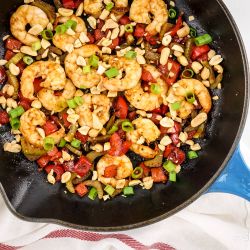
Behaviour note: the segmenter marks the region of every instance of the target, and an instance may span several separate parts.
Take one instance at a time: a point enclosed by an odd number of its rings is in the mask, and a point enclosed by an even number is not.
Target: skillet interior
[[[36,165],[28,161],[21,155],[16,155],[4,152],[2,146],[11,136],[6,126],[0,127],[0,181],[2,185],[2,192],[9,207],[14,214],[26,220],[45,222],[52,222],[92,230],[118,230],[141,226],[157,221],[170,215],[185,207],[201,194],[209,186],[222,170],[234,149],[240,135],[246,110],[247,88],[247,75],[246,62],[242,45],[231,18],[225,9],[223,4],[218,0],[203,1],[199,0],[178,0],[176,4],[179,9],[185,12],[186,21],[189,15],[193,15],[197,18],[191,24],[200,31],[206,30],[214,39],[213,47],[223,55],[225,72],[223,83],[223,95],[220,95],[220,101],[215,102],[208,126],[206,139],[201,142],[204,146],[199,158],[191,164],[185,166],[176,184],[157,184],[150,192],[138,189],[135,196],[127,198],[119,197],[107,202],[92,201],[87,198],[81,199],[75,195],[65,194],[63,186],[59,184],[52,186],[45,182],[45,175],[38,172]],[[23,4],[22,0],[10,0],[1,2],[0,23],[0,55],[4,55],[2,37],[8,33],[9,25],[10,10],[15,10],[18,5]]]

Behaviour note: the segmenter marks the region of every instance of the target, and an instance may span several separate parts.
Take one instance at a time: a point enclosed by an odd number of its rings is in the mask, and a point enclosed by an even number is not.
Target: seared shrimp
[[[133,170],[133,166],[130,160],[126,155],[120,156],[111,156],[107,154],[106,154],[99,160],[97,164],[97,168],[98,180],[104,184],[106,185],[109,184],[113,186],[114,187],[116,187],[117,181],[120,180],[124,179],[128,177],[132,174]],[[117,167],[117,173],[115,177],[114,178],[110,178],[104,177],[105,168],[112,165],[116,165]]]
[[[38,98],[44,107],[48,110],[56,112],[60,112],[64,110],[68,105],[67,104],[67,100],[73,98],[76,91],[76,89],[71,80],[68,79],[67,78],[65,87],[61,95],[55,95],[53,90],[44,88],[38,92]]]
[[[89,73],[84,73],[82,69],[77,64],[77,58],[80,56],[84,58],[87,61],[90,56],[100,53],[98,46],[94,45],[85,45],[78,49],[76,49],[71,53],[68,54],[65,59],[65,70],[67,75],[72,81],[75,86],[79,88],[90,88],[97,85],[102,79],[101,75],[97,74],[97,70],[95,69],[91,69]]]
[[[151,149],[149,146],[138,144],[138,142],[142,136],[144,141],[144,138],[147,144],[148,144],[154,141],[160,136],[160,132],[157,126],[149,119],[140,117],[132,122],[132,124],[136,127],[135,130],[126,133],[127,140],[131,141],[132,143],[132,147],[131,145],[130,150],[134,151],[136,153],[145,158],[153,158],[156,156],[157,152],[158,151]]]
[[[90,94],[86,94],[82,96],[83,101],[83,105],[76,107],[76,112],[80,117],[78,121],[81,126],[87,126],[94,129],[98,130],[102,129],[104,124],[109,120],[110,114],[109,116],[109,111],[111,104],[110,99],[104,95],[102,94],[98,95]]]
[[[43,138],[38,131],[37,128],[42,127],[46,122],[46,118],[45,114],[41,111],[37,109],[33,108],[31,108],[22,115],[20,119],[20,130],[23,136],[27,142],[36,147],[38,147],[42,148],[43,146]],[[55,143],[58,143],[65,134],[65,130],[62,126],[61,129],[54,133],[48,136],[54,139]]]
[[[53,38],[53,41],[54,45],[64,51],[64,52],[67,51],[66,46],[70,44],[74,44],[76,40],[80,37],[81,32],[87,33],[87,30],[84,22],[81,18],[74,15],[73,15],[69,17],[59,17],[58,20],[59,23],[64,23],[68,21],[68,20],[72,20],[76,22],[77,24],[76,28],[74,31],[75,34],[70,35],[66,33],[62,34],[55,34]]]
[[[168,13],[167,8],[163,0],[134,0],[131,5],[130,12],[130,19],[138,23],[148,24],[146,28],[146,31],[151,35],[155,35],[160,32],[162,25],[167,22],[168,18]],[[150,15],[153,15],[153,20],[151,21]]]
[[[181,107],[177,111],[178,116],[183,119],[187,118],[191,113],[194,108],[194,105],[186,101],[186,96],[191,93],[192,94],[196,96],[199,102],[202,107],[204,112],[208,113],[211,109],[212,103],[210,94],[208,90],[199,80],[193,79],[182,79],[176,83],[169,89],[168,94],[167,100],[173,102],[171,103],[178,102],[176,101],[181,102]]]
[[[120,73],[117,77],[109,79],[106,79],[103,84],[103,86],[107,89],[111,91],[122,91],[133,88],[134,87],[138,84],[139,80],[140,80],[142,71],[140,66],[135,59],[126,59],[125,57],[119,58],[114,57],[110,57],[109,61],[109,65],[111,65],[111,67],[114,67],[120,71]],[[124,78],[123,75],[123,71],[124,73]]]
[[[21,77],[21,92],[24,97],[33,100],[35,99],[34,94],[34,87],[33,83],[35,79],[40,77],[45,80],[40,84],[41,86],[42,87],[54,90],[60,90],[64,88],[65,86],[66,80],[66,76],[63,67],[58,64],[58,63],[50,61],[37,61],[24,69],[23,73]]]
[[[15,38],[16,37],[19,40],[24,44],[30,46],[34,43],[40,40],[38,37],[28,33],[26,30],[26,26],[29,25],[32,27],[36,25],[41,25],[43,29],[48,25],[49,21],[46,14],[39,8],[34,6],[28,5],[21,5],[11,17],[10,22],[10,26],[11,32]]]
[[[156,83],[152,83],[150,84],[155,84],[161,87],[161,92],[160,94],[156,94],[148,92],[145,92],[141,86],[141,83],[139,83],[133,88],[126,91],[125,90],[125,95],[130,104],[136,108],[139,109],[146,111],[150,111],[161,106],[161,104],[167,104],[166,100],[167,86],[165,82],[160,78],[161,74],[159,72],[154,66],[150,65],[145,65],[144,68],[151,73],[151,74],[156,81]]]

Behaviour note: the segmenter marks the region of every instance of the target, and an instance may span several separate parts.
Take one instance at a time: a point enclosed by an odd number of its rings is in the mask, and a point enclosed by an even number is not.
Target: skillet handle
[[[221,192],[233,194],[241,197],[249,201],[250,201],[250,170],[247,166],[243,159],[240,151],[240,147],[238,146],[229,162],[228,163],[226,167],[221,174],[213,184],[208,190],[207,192]]]

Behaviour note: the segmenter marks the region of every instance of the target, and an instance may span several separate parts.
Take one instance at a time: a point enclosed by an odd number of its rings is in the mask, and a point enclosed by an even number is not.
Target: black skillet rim
[[[133,224],[128,225],[124,226],[108,227],[91,227],[87,226],[79,225],[56,219],[48,218],[37,218],[27,217],[20,214],[15,210],[9,200],[1,183],[0,184],[0,192],[8,208],[14,216],[25,221],[31,222],[42,223],[50,223],[77,229],[91,231],[100,231],[104,232],[129,230],[149,225],[158,222],[171,216],[180,211],[189,205],[202,195],[212,184],[217,178],[223,170],[228,162],[231,158],[240,140],[246,121],[248,110],[250,93],[248,84],[250,80],[249,77],[249,69],[247,56],[244,44],[241,35],[232,15],[222,0],[216,0],[224,12],[228,19],[233,29],[237,39],[240,49],[242,59],[243,63],[245,80],[245,93],[243,109],[242,116],[237,134],[233,143],[230,150],[225,159],[217,171],[201,190],[188,199],[188,200],[175,208],[161,215],[154,218]]]

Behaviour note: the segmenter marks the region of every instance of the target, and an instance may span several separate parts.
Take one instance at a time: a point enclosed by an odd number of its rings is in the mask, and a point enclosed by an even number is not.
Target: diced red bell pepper
[[[20,70],[20,74],[22,74],[24,69],[26,68],[26,65],[23,61],[19,61],[16,65]]]
[[[140,24],[136,24],[135,31],[134,32],[134,36],[138,38],[143,37],[145,33],[145,29],[144,25]]]
[[[78,174],[78,175],[82,177],[86,175],[88,173],[92,166],[92,163],[84,156],[80,156],[79,160],[77,162],[74,166],[74,172]]]
[[[174,122],[174,126],[171,130],[170,128],[170,132],[167,133],[171,134],[178,134],[179,135],[182,129],[182,128],[181,124],[175,121]]]
[[[160,125],[160,131],[162,135],[166,135],[168,133],[169,129],[168,127],[164,127]]]
[[[127,117],[128,111],[128,105],[124,97],[120,96],[117,99],[117,100],[115,104],[115,114],[118,118],[123,119],[125,119]]]
[[[47,152],[47,155],[51,157],[55,156],[58,152],[58,149],[59,148],[55,147],[53,149]]]
[[[157,168],[152,168],[151,170],[151,174],[154,182],[165,182],[167,179],[167,177],[164,172],[162,168],[160,167],[155,167]]]
[[[34,92],[37,93],[42,89],[41,85],[40,85],[43,80],[41,79],[43,78],[35,78],[34,83],[33,81],[34,88]]]
[[[187,139],[190,140],[191,140],[196,133],[198,131],[194,130],[193,131],[187,132],[188,135]]]
[[[87,141],[89,136],[87,135],[82,135],[78,130],[75,135],[75,138],[81,141],[82,144],[85,144]]]
[[[128,152],[132,144],[133,143],[129,141],[125,141],[124,143],[123,141],[122,148],[122,153],[125,154]]]
[[[5,45],[6,49],[13,50],[20,50],[20,49],[22,45],[22,43],[18,40],[12,37],[10,37],[6,40]]]
[[[203,54],[196,59],[198,61],[202,63],[202,62],[207,61],[208,61],[208,54],[206,53],[204,54]]]
[[[157,51],[160,55],[162,51],[166,46],[161,45],[157,50]]]
[[[182,164],[185,160],[186,156],[184,152],[179,148],[175,147],[172,151],[168,156],[167,159],[170,160],[174,163],[178,165]]]
[[[99,41],[100,40],[104,37],[105,37],[105,33],[102,31],[100,30],[102,29],[97,29],[94,31],[94,35],[95,41]]]
[[[24,99],[22,100],[20,100],[19,105],[23,107],[25,111],[26,111],[31,108],[31,106],[30,102]]]
[[[170,154],[175,148],[176,147],[172,144],[167,145],[165,148],[164,155],[165,159],[166,157],[167,159]]]
[[[45,125],[43,125],[43,128],[45,132],[46,137],[47,136],[57,131],[58,130],[57,126],[54,122],[50,121],[46,121]]]
[[[80,197],[82,197],[88,193],[88,188],[82,183],[78,184],[75,188],[75,190]]]
[[[121,156],[123,152],[122,151],[122,140],[118,133],[114,133],[111,137],[110,139],[110,143],[111,147],[108,153],[109,155],[116,156]]]
[[[146,164],[142,163],[139,165],[143,170],[143,174],[142,177],[148,177],[150,173],[150,168],[144,165]]]
[[[75,2],[72,0],[62,0],[62,3],[64,8],[73,9],[75,8]]]
[[[155,83],[156,81],[153,77],[151,73],[143,68],[142,71],[141,79],[144,81],[149,82]]]
[[[74,0],[75,4],[75,8],[76,10],[83,1],[81,0]]]
[[[50,156],[46,155],[41,156],[37,161],[37,165],[38,163],[39,167],[43,168],[48,165],[48,164],[50,161]]]
[[[125,140],[126,138],[126,132],[121,129],[123,128],[119,129],[116,133],[119,135],[122,140]]]
[[[170,135],[170,137],[174,145],[176,145],[180,142],[179,135],[176,133],[174,133]]]
[[[147,34],[145,37],[148,42],[152,45],[157,45],[157,41],[160,39],[158,37],[150,35],[151,34]]]
[[[124,15],[124,16],[120,18],[119,22],[121,25],[125,25],[130,23],[131,22],[129,18],[129,17]]]
[[[90,44],[94,44],[95,42],[95,38],[92,34],[88,32],[87,34],[87,38],[88,37],[90,41],[89,42]]]
[[[8,50],[5,52],[5,56],[4,59],[8,61],[17,53],[12,52],[14,51]]]
[[[192,52],[191,55],[191,59],[194,60],[195,60],[204,54],[208,53],[210,51],[210,47],[207,45],[204,45],[200,46],[193,46]]]
[[[75,166],[74,161],[67,161],[63,163],[63,167],[65,171],[74,172],[74,164]]]
[[[105,23],[104,20],[98,19],[97,24],[97,29],[102,29]]]
[[[56,175],[55,179],[56,181],[60,181],[61,179],[61,177],[64,172],[64,170],[62,166],[58,165],[47,165],[49,166],[45,167],[45,171],[46,171],[48,175],[53,168],[53,171]]]
[[[3,125],[8,123],[9,121],[9,117],[7,112],[2,110],[1,112],[0,110],[0,124]]]
[[[157,125],[161,122],[160,121],[158,118],[160,115],[156,113],[152,113],[152,117],[149,119],[152,121]]]
[[[129,112],[128,117],[129,120],[133,121],[135,118],[137,114],[136,111],[131,111],[133,112]]]
[[[114,178],[117,174],[117,170],[118,166],[116,165],[109,165],[111,166],[107,166],[104,171],[104,177],[109,178]]]
[[[161,115],[165,115],[166,114],[168,110],[168,106],[163,104],[160,106],[160,107],[153,110],[152,109],[152,113],[155,113]]]
[[[55,163],[59,161],[58,160],[62,157],[62,152],[60,151],[58,151],[55,155],[51,157],[51,161],[54,161]],[[58,162],[58,164],[59,164],[59,163]]]
[[[0,84],[3,84],[7,79],[7,77],[5,69],[3,66],[0,66]]]
[[[67,128],[68,128],[72,125],[71,124],[68,120],[67,121],[68,115],[66,112],[62,114],[63,125]]]
[[[161,108],[159,108],[161,107],[157,108],[153,110],[152,109],[152,113],[161,114]]]
[[[177,20],[176,24],[169,32],[169,33],[172,37],[176,35],[178,30],[182,27],[182,15],[180,15]]]
[[[119,44],[119,37],[116,38],[112,40],[112,44],[110,45],[109,46],[110,49],[112,50],[116,48]]]

